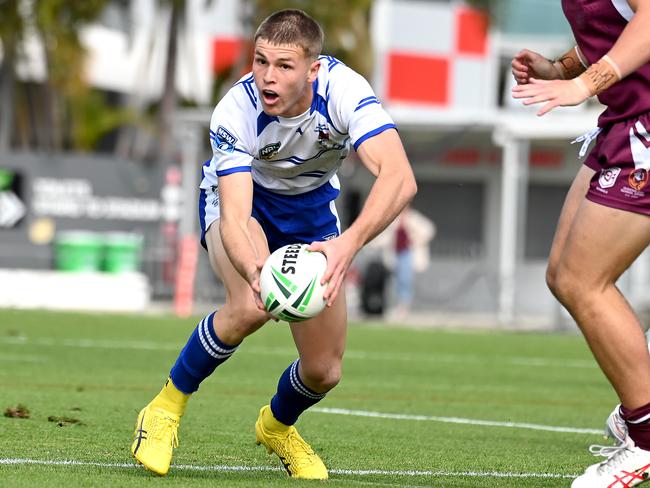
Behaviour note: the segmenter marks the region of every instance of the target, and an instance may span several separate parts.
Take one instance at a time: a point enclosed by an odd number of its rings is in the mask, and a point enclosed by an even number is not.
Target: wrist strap
[[[589,97],[600,94],[617,82],[622,78],[620,68],[608,55],[604,55],[598,62],[593,64],[581,75],[573,80],[585,93]]]
[[[553,64],[560,75],[560,79],[574,79],[585,71],[587,67],[579,53],[578,46],[574,46],[573,48],[558,58]]]

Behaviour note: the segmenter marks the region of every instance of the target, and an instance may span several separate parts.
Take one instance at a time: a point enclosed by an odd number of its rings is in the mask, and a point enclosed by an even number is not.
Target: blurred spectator
[[[413,300],[414,290],[415,274],[427,270],[430,259],[429,244],[437,232],[434,224],[428,217],[409,206],[370,244],[377,247],[381,248],[384,266],[393,273],[396,299],[393,315],[397,318],[403,317],[410,312]]]

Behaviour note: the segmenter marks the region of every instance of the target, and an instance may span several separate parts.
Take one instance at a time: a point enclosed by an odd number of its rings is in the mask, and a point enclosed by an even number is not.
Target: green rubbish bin
[[[109,273],[135,272],[140,270],[143,242],[143,238],[140,234],[126,233],[119,233],[109,233],[104,236],[104,255],[103,259],[102,270]]]
[[[103,243],[100,235],[86,231],[67,231],[59,233],[56,237],[54,242],[55,252],[55,269],[62,271],[73,272],[88,272],[99,271],[101,266]]]

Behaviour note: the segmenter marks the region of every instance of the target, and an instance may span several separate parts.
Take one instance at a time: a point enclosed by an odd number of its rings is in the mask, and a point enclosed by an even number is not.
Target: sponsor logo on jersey
[[[278,153],[281,146],[281,142],[274,143],[268,144],[261,148],[259,152],[259,159],[264,160],[269,160]]]
[[[621,170],[621,168],[617,167],[611,167],[613,168],[602,169],[599,178],[598,183],[601,188],[609,188],[613,187],[616,181]]]
[[[337,237],[339,235],[336,233],[331,233],[322,237],[323,242],[324,241],[331,240]]]
[[[226,129],[222,126],[218,126],[215,137],[214,142],[216,148],[222,151],[227,152],[233,152],[235,148],[235,145],[238,139],[234,136]]]
[[[628,181],[629,186],[638,191],[639,191],[645,187],[648,181],[649,177],[648,173],[644,168],[639,168],[629,174]]]

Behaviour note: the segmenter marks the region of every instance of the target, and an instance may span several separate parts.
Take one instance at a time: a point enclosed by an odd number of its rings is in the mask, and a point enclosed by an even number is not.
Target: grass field
[[[297,426],[332,471],[328,486],[546,487],[569,486],[571,477],[596,460],[587,451],[588,444],[601,442],[600,428],[616,400],[580,336],[497,332],[452,332],[351,324],[342,382],[320,405],[303,415]],[[278,376],[296,356],[287,326],[271,323],[247,340],[232,359],[219,368],[192,399],[180,428],[180,442],[169,477],[159,478],[134,465],[128,450],[137,411],[156,394],[196,321],[157,316],[90,315],[0,310],[0,409],[23,404],[31,411],[30,419],[0,417],[0,487],[45,486],[193,486],[295,486],[315,483],[288,479],[276,459],[254,444],[253,426],[260,406],[268,402],[274,392]],[[77,419],[81,424],[48,421],[49,417]]]

